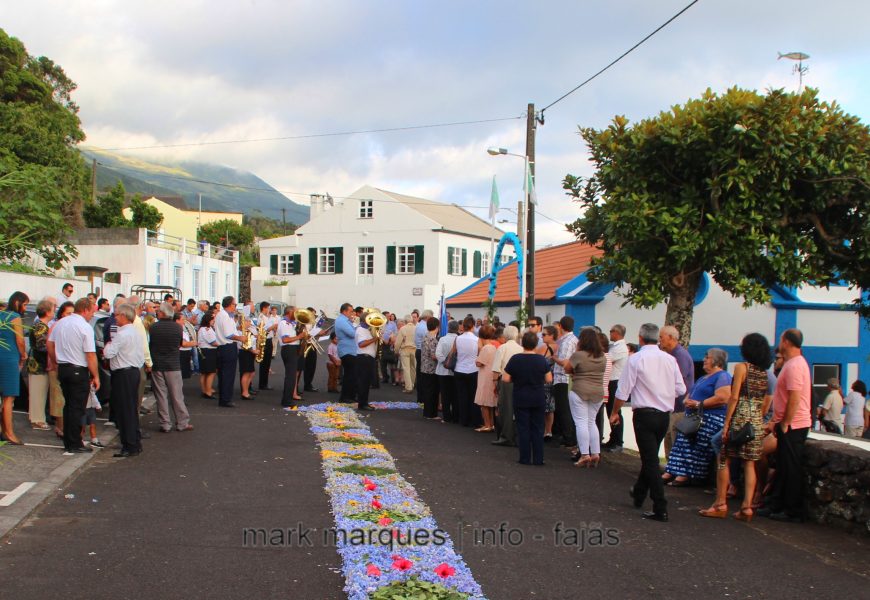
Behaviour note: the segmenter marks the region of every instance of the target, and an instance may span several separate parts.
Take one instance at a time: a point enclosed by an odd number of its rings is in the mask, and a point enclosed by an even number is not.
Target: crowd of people
[[[740,344],[741,360],[729,374],[727,352],[711,347],[703,358],[703,376],[695,381],[695,366],[675,327],[644,324],[631,344],[624,325],[614,324],[606,334],[593,325],[578,327],[569,315],[546,327],[540,317],[532,316],[524,329],[520,323],[446,317],[446,325],[428,309],[403,317],[343,303],[333,323],[310,308],[285,307],[282,314],[267,302],[240,306],[231,295],[217,302],[190,300],[184,303],[168,294],[159,303],[119,294],[111,301],[91,295],[74,300],[72,284],[66,284],[60,301],[49,297],[38,301],[32,322],[23,322],[30,297],[15,291],[0,312],[0,386],[3,440],[20,445],[12,424],[12,404],[26,375],[31,427],[54,432],[71,455],[102,447],[95,424],[101,404],[109,403],[108,419],[120,432],[119,459],[138,455],[147,436],[139,421],[147,378],[151,381],[161,433],[193,431],[182,387],[183,380],[198,375],[201,396],[224,408],[235,408],[236,372],[240,399],[247,400],[269,387],[272,360],[284,363],[281,405],[285,411],[295,410],[304,393],[318,391],[313,385],[321,339],[326,339],[327,392],[363,411],[373,410],[369,391],[391,383],[422,404],[424,418],[462,426],[493,436],[492,445],[517,447],[519,464],[543,466],[545,444],[563,446],[577,468],[597,468],[603,453],[623,451],[623,406],[629,406],[642,468],[629,493],[638,508],[650,497],[653,509],[642,516],[659,521],[668,521],[665,488],[707,483],[715,469],[716,499],[700,516],[726,518],[729,497],[743,496],[735,518],[749,522],[757,513],[781,520],[803,520],[803,448],[815,416],[828,429],[856,437],[870,434],[870,406],[865,383],[856,380],[844,399],[836,378],[828,382],[829,394],[814,416],[810,369],[801,351],[803,336],[797,328],[784,331],[774,351],[763,334],[749,333]],[[662,473],[658,455],[663,442],[667,463]],[[603,442],[605,413],[609,423],[609,441]]]

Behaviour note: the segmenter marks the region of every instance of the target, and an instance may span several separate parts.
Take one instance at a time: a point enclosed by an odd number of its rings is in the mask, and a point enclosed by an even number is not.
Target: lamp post
[[[523,257],[523,264],[525,271],[520,281],[519,290],[519,304],[521,308],[525,305],[527,307],[527,301],[525,297],[526,281],[531,275],[528,268],[528,260],[529,252],[527,246],[528,239],[529,191],[524,183],[523,189],[524,189],[522,201],[518,207],[518,234],[521,238]],[[529,161],[528,156],[509,152],[506,148],[496,147],[491,147],[487,149],[487,153],[493,156],[504,155],[512,156],[520,158],[524,160],[523,182],[527,181],[529,169]]]

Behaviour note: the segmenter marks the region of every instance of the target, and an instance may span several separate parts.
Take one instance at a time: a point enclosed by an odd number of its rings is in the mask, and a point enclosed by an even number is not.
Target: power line
[[[641,40],[618,57],[596,73],[539,111],[543,117],[544,110],[545,111],[575,92],[602,74],[644,43],[668,25],[679,17],[700,0],[694,0]]]
[[[154,149],[220,145],[274,141],[283,141],[355,135],[361,134],[380,133],[415,130],[490,123],[517,120],[525,117],[525,114],[513,117],[499,118],[465,121],[375,129],[309,134],[290,136],[214,141],[197,142],[143,146],[106,148],[102,149],[109,151]]]

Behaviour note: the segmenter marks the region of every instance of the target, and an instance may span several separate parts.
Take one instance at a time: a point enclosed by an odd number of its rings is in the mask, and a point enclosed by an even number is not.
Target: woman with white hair
[[[684,401],[687,414],[701,414],[701,426],[695,434],[690,436],[678,432],[669,456],[662,479],[675,487],[690,485],[693,481],[702,482],[708,480],[710,468],[715,452],[710,443],[711,438],[723,429],[727,405],[731,392],[732,376],[726,371],[728,355],[725,351],[718,348],[712,348],[707,351],[703,360],[705,375],[696,382],[688,399]]]
[[[822,405],[819,409],[819,418],[827,432],[841,434],[843,433],[843,398],[840,389],[840,381],[836,378],[830,378],[827,383],[829,391]]]

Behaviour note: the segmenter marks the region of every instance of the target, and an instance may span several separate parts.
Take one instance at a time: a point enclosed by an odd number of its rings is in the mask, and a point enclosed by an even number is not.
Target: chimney
[[[310,218],[312,219],[324,212],[324,197],[319,194],[310,194]]]

